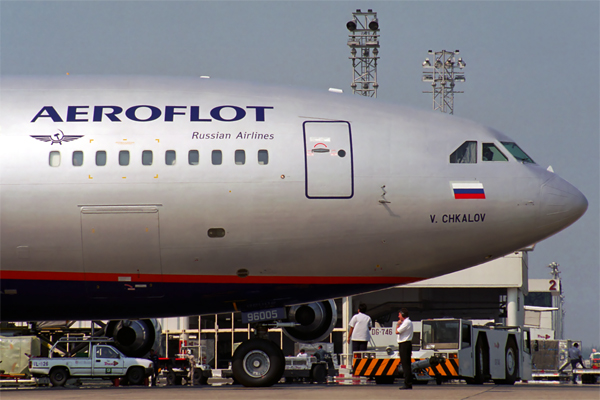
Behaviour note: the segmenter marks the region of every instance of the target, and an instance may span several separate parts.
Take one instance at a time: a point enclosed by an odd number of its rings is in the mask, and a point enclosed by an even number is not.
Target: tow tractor
[[[422,350],[434,350],[434,355],[440,356],[446,361],[428,369],[430,375],[434,376],[438,384],[446,380],[457,379],[463,379],[470,384],[482,384],[490,379],[497,384],[513,384],[518,380],[530,380],[532,375],[531,368],[531,353],[530,336],[528,328],[497,326],[481,326],[473,325],[472,321],[460,319],[433,319],[422,321]]]
[[[159,367],[162,375],[166,377],[167,386],[190,384],[190,367],[187,355],[188,351],[192,352],[196,361],[195,367],[193,385],[204,385],[208,383],[208,379],[212,376],[211,366],[206,363],[207,350],[205,345],[195,344],[190,344],[186,345],[181,345],[180,354],[176,354],[174,358],[163,358],[159,359]]]
[[[473,321],[458,319],[430,319],[422,321],[420,350],[413,352],[412,368],[415,383],[426,383],[430,380],[435,380],[437,384],[456,379],[463,379],[470,384],[482,384],[491,379],[496,384],[513,384],[518,380],[531,380],[531,351],[529,330],[517,327],[485,326],[473,325]],[[393,348],[389,348],[386,354],[364,351],[361,359],[355,359],[353,365],[354,375],[373,377],[377,383],[390,383],[400,374],[398,370],[400,363],[397,352]]]

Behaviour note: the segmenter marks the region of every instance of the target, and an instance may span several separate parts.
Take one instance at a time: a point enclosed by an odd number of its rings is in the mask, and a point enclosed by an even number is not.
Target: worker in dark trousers
[[[396,326],[397,339],[399,347],[399,354],[400,356],[404,379],[404,385],[399,389],[412,389],[412,377],[411,358],[412,348],[413,326],[412,322],[409,318],[409,314],[407,308],[402,308],[399,313],[399,320]]]
[[[150,352],[149,358],[153,363],[153,370],[151,382],[152,382],[152,386],[157,386],[157,380],[159,372],[159,357],[157,353],[156,353],[154,349],[151,349]]]

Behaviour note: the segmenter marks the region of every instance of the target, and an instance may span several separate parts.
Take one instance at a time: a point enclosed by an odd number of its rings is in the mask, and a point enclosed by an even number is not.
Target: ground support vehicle
[[[578,343],[580,347],[582,342],[563,339],[555,340],[532,340],[532,376],[533,380],[549,380],[562,381],[566,382],[572,380],[572,372],[570,367],[568,350],[574,343]]]
[[[421,349],[426,350],[433,350],[435,355],[444,359],[438,366],[428,368],[429,374],[435,378],[438,384],[446,380],[457,379],[463,379],[470,384],[481,384],[491,379],[495,384],[513,384],[518,380],[531,380],[531,351],[529,330],[516,327],[484,326],[473,325],[472,321],[460,319],[432,319],[422,321],[422,334]]]
[[[582,384],[594,384],[599,382],[600,378],[600,369],[596,368],[577,368],[572,371],[573,374],[581,376],[581,380]]]
[[[390,354],[379,354],[376,352],[354,352],[355,357],[353,361],[353,376],[362,376],[374,379],[377,384],[393,384],[395,379],[404,375],[402,369],[401,360],[396,353]],[[434,356],[429,357],[417,358],[411,358],[411,366],[413,377],[413,383],[418,384],[426,384],[433,379],[427,372],[428,368],[437,366],[441,360]]]
[[[208,383],[208,379],[212,376],[212,371],[210,366],[204,362],[206,359],[206,353],[205,346],[195,345],[181,346],[181,354],[177,354],[174,358],[159,358],[159,370],[162,375],[166,377],[167,386],[190,384],[190,364],[186,354],[188,350],[192,351],[195,360],[199,360],[195,365],[193,385],[204,385]]]
[[[29,370],[34,377],[48,376],[53,386],[63,386],[69,378],[99,378],[113,380],[120,378],[133,385],[142,385],[153,370],[152,361],[146,359],[125,357],[119,350],[107,343],[114,342],[109,338],[80,338],[74,339],[62,338],[50,348],[50,358],[32,357],[29,363]],[[71,351],[61,354],[57,346],[66,344],[72,347]]]
[[[285,370],[283,376],[287,384],[296,381],[307,381],[321,383],[327,382],[327,376],[336,376],[338,370],[334,365],[333,359],[330,357],[323,361],[317,361],[317,358],[313,356],[307,357],[298,357],[290,356],[285,358]]]

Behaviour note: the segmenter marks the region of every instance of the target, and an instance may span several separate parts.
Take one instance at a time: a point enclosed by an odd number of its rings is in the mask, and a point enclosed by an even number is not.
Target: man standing
[[[188,349],[187,352],[187,357],[189,364],[190,371],[189,372],[189,380],[190,386],[194,386],[194,379],[196,362],[192,349]]]
[[[159,370],[159,359],[158,355],[153,348],[152,350],[151,348],[149,358],[153,363],[153,372],[151,381],[152,383],[152,387],[157,386],[157,381]]]
[[[396,326],[397,339],[399,347],[399,351],[404,377],[404,386],[400,387],[400,389],[412,389],[412,377],[411,358],[412,348],[413,326],[412,322],[409,318],[409,314],[407,308],[402,308],[400,311],[398,316],[399,320]]]
[[[358,308],[358,313],[353,316],[349,324],[350,328],[347,341],[349,344],[352,339],[352,352],[366,351],[370,336],[370,330],[372,326],[372,319],[366,314],[367,308],[365,304],[361,303]]]
[[[583,363],[581,351],[579,347],[578,343],[574,343],[572,347],[568,350],[571,366],[573,371],[577,368],[577,364],[580,363],[583,369],[585,367]],[[576,385],[576,376],[573,372],[572,377],[572,383]]]

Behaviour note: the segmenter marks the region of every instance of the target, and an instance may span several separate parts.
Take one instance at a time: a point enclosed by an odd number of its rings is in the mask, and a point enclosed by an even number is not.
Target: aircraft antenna
[[[377,91],[378,87],[377,78],[377,65],[379,49],[379,24],[376,12],[369,8],[366,13],[358,9],[352,15],[352,19],[345,25],[350,32],[347,45],[351,48],[351,56],[348,58],[352,61],[353,73],[353,80],[351,86],[353,93],[368,97],[377,97]]]
[[[423,63],[423,74],[422,81],[431,83],[432,91],[423,91],[423,93],[433,93],[433,111],[438,110],[445,113],[454,114],[454,93],[464,93],[464,91],[455,91],[455,82],[465,82],[465,76],[463,70],[467,65],[459,55],[459,50],[451,51],[444,50],[436,52],[429,50],[428,53],[432,59],[427,57]]]

